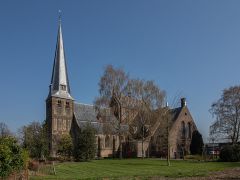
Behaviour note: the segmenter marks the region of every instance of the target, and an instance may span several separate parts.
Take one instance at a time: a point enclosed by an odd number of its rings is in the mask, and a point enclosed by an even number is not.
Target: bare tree
[[[138,137],[140,137],[142,142],[142,159],[144,156],[144,141],[156,131],[156,127],[158,123],[159,117],[162,112],[160,110],[163,106],[165,96],[165,92],[160,89],[153,81],[148,81],[137,79],[131,79],[128,83],[127,89],[130,94],[130,98],[134,100],[136,102],[131,104],[133,109],[137,112],[135,123],[132,123],[132,126],[136,126],[141,131],[138,131],[138,135],[134,137],[140,138]],[[137,131],[134,132],[137,134]]]
[[[161,123],[161,128],[155,127],[157,128],[155,136],[159,137],[161,140],[160,144],[159,145],[161,150],[163,154],[161,155],[166,155],[167,165],[170,166],[170,144],[171,144],[169,136],[171,127],[173,122],[172,123],[173,116],[171,111],[172,111],[168,105],[167,106],[158,110],[159,112],[157,113],[159,121],[157,122]],[[159,139],[157,138],[155,143],[158,143]]]
[[[175,116],[175,108],[170,108],[167,102],[164,108],[159,108],[156,112],[155,114],[157,121],[154,127],[156,130],[151,131],[154,132],[153,139],[152,139],[154,144],[158,146],[158,147],[161,151],[161,155],[166,155],[167,165],[170,166],[170,152],[171,146],[170,135],[170,131],[173,124],[173,120]],[[178,103],[179,95],[175,95],[173,100],[171,104],[171,107],[176,107],[177,103]],[[159,128],[159,124],[161,124],[161,128]],[[160,142],[158,141],[161,140]]]
[[[2,122],[0,122],[0,137],[3,137],[11,135],[11,133],[6,124]]]
[[[113,112],[116,118],[109,118],[105,119],[105,123],[108,123],[106,122],[107,120],[109,125],[112,125],[113,131],[114,132],[118,135],[119,139],[119,146],[120,158],[122,158],[122,141],[123,129],[121,125],[122,123],[122,100],[121,102],[122,97],[126,96],[127,92],[126,90],[126,86],[128,83],[128,76],[124,71],[123,69],[119,68],[115,69],[112,65],[108,65],[105,69],[103,76],[100,78],[99,87],[99,97],[96,98],[94,103],[97,111],[103,118],[106,117],[111,117],[105,114],[109,112],[102,109],[106,109],[110,107],[110,106],[114,108]]]
[[[215,122],[210,126],[210,134],[212,137],[214,133],[218,137],[223,138],[229,140],[234,144],[238,142],[240,137],[240,86],[234,86],[224,90],[222,95],[220,99],[212,104],[210,111],[215,118],[216,118]]]
[[[159,125],[157,120],[159,115],[158,109],[162,108],[165,96],[165,92],[160,89],[153,81],[148,81],[137,79],[129,79],[128,75],[121,69],[115,69],[110,65],[106,67],[103,75],[100,80],[99,85],[99,92],[100,96],[95,100],[95,105],[96,109],[103,118],[104,123],[107,127],[108,131],[110,130],[109,126],[113,127],[112,133],[114,132],[118,135],[119,139],[119,145],[120,159],[122,156],[122,138],[124,133],[126,133],[126,129],[124,125],[136,126],[138,130],[137,133],[138,138],[142,140],[142,156],[144,156],[143,144],[146,139],[151,134],[156,131],[156,127]],[[105,115],[110,105],[111,110],[115,117]]]
[[[171,109],[169,107],[165,107],[163,111],[165,112],[161,113],[164,115],[162,116],[165,121],[164,120],[165,124],[164,122],[165,129],[164,127],[165,131],[164,132],[166,138],[167,148],[167,163],[169,167],[170,165],[170,140],[169,136],[170,128],[172,125],[172,121],[170,121],[172,118]]]

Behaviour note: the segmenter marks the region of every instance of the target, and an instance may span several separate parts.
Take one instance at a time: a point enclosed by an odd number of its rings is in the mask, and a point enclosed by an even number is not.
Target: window
[[[62,104],[61,100],[58,100],[58,107],[61,107],[62,105]]]
[[[69,120],[66,120],[66,130],[69,130]]]
[[[60,125],[61,127],[60,123],[60,119],[56,119],[57,129],[58,130],[60,130]]]
[[[70,108],[70,103],[68,102],[66,102],[66,108]]]
[[[66,120],[64,118],[62,121],[62,130],[66,130]]]
[[[64,91],[66,91],[66,85],[60,85],[60,89]]]
[[[188,126],[188,138],[191,138],[192,133],[191,130],[191,123],[189,121]]]
[[[101,139],[102,138],[98,137],[98,156],[99,158],[101,154],[100,149],[102,148],[101,143]]]
[[[110,137],[107,135],[105,138],[105,148],[110,148]]]
[[[184,139],[186,137],[185,134],[185,123],[186,122],[182,121],[181,126],[181,130],[182,138]]]

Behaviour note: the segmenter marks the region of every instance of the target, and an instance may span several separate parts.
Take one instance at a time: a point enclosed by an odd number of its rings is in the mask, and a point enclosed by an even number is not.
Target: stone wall
[[[64,99],[55,97],[51,97],[47,99],[46,104],[46,118],[48,126],[48,130],[50,143],[49,145],[50,149],[50,155],[54,157],[56,156],[56,146],[57,142],[61,137],[62,134],[65,134],[70,132],[72,121],[73,120],[74,104],[73,100]]]
[[[170,151],[170,157],[173,158],[181,158],[183,152],[183,150],[185,155],[190,153],[190,149],[191,137],[193,131],[197,129],[192,117],[187,107],[183,107],[178,117],[171,128],[169,133]],[[187,130],[188,126],[189,123],[191,128],[190,132]],[[185,127],[184,133],[183,130],[183,123]]]

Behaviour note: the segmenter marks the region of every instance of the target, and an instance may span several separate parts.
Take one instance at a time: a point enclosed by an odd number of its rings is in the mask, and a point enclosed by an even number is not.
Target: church
[[[96,147],[97,149],[96,156],[101,157],[113,157],[119,153],[120,141],[122,144],[124,157],[140,157],[144,156],[159,157],[165,157],[167,149],[166,138],[169,139],[169,150],[171,158],[180,158],[185,154],[190,154],[190,145],[193,131],[198,130],[187,106],[185,97],[181,99],[181,106],[173,109],[165,106],[166,110],[170,115],[169,119],[171,126],[166,126],[165,119],[162,117],[157,118],[153,127],[148,131],[152,132],[145,138],[143,142],[132,138],[132,133],[130,133],[130,128],[131,124],[127,123],[121,125],[127,132],[125,136],[120,139],[117,134],[113,134],[105,133],[104,128],[104,121],[103,123],[95,110],[94,106],[76,102],[71,94],[67,68],[67,64],[65,56],[61,22],[61,20],[59,23],[55,55],[52,72],[51,82],[49,88],[49,93],[46,100],[46,119],[48,127],[49,144],[50,154],[53,158],[57,156],[57,144],[62,135],[65,134],[70,133],[73,140],[77,132],[88,123],[92,125],[96,130]],[[111,110],[112,106],[109,108],[108,117],[115,118]],[[163,133],[168,129],[168,137]],[[135,116],[135,120],[137,120],[137,116]]]

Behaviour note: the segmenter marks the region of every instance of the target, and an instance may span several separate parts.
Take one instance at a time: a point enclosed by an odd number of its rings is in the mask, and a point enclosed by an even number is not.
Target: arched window
[[[185,132],[186,131],[185,127],[185,123],[186,122],[182,121],[181,126],[181,132],[182,138],[185,138],[186,137]]]
[[[114,153],[115,149],[116,139],[114,135],[113,137],[113,141],[112,139],[113,145],[112,143],[113,151]]]
[[[62,104],[61,100],[58,100],[57,103],[58,107],[61,107],[62,105]]]
[[[66,121],[68,120],[64,119],[62,121],[63,125],[62,123],[62,130],[66,130],[67,127],[65,126],[67,126],[66,123]]]
[[[61,119],[56,119],[57,121],[57,130],[61,130],[61,126],[62,128],[61,123]]]
[[[70,108],[70,103],[68,102],[66,102],[66,108]]]
[[[105,148],[110,148],[110,137],[107,135],[105,138]]]
[[[188,122],[188,138],[191,138],[192,134],[191,129],[191,124],[192,123]]]
[[[101,147],[102,149],[101,144],[101,139],[98,135],[97,142],[97,156],[100,157],[101,157]]]
[[[98,137],[98,148],[100,151],[101,147],[101,139],[102,138]]]

